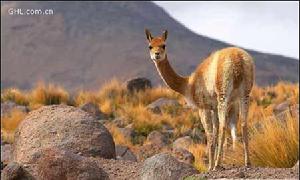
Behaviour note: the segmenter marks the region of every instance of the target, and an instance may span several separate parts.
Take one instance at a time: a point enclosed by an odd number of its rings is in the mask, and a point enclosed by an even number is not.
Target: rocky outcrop
[[[126,83],[126,87],[128,91],[132,93],[133,92],[142,91],[146,89],[147,88],[152,88],[152,85],[150,80],[146,78],[140,77],[136,78],[134,78],[127,81]]]
[[[17,162],[27,162],[32,155],[39,150],[46,148],[55,147],[62,149],[68,150],[74,153],[79,153],[85,156],[90,156],[108,158],[116,158],[115,149],[115,145],[112,137],[108,130],[96,119],[86,112],[78,108],[65,105],[53,105],[51,106],[45,106],[29,113],[29,115],[24,119],[16,130],[13,147],[12,159]]]
[[[139,172],[140,178],[143,180],[167,180],[182,179],[187,176],[194,174],[198,172],[193,166],[180,162],[170,155],[165,153],[161,153],[151,157],[145,160]]]

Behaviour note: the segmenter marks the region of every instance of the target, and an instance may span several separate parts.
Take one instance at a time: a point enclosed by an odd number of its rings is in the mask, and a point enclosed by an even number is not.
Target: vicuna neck
[[[185,95],[185,91],[187,87],[188,81],[188,77],[183,77],[177,74],[171,66],[168,60],[167,55],[165,59],[158,62],[155,62],[156,67],[160,75],[166,84],[168,86],[173,90],[183,95]]]

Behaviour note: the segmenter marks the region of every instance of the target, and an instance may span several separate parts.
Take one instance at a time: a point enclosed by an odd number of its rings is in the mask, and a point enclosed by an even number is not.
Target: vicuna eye
[[[153,47],[151,46],[149,46],[150,51]]]
[[[162,48],[165,49],[165,45],[162,45]]]

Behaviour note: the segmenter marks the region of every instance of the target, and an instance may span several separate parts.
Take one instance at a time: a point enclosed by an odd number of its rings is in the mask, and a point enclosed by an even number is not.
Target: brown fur
[[[164,80],[169,87],[175,91],[181,94],[184,94],[185,92],[185,88],[188,82],[188,78],[177,75],[177,73],[172,69],[166,56],[166,59],[161,61],[157,62],[157,66],[160,70],[161,75],[164,77]]]

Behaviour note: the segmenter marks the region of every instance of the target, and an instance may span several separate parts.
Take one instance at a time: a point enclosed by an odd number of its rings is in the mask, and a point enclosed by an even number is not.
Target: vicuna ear
[[[149,30],[147,29],[145,29],[146,38],[147,38],[149,42],[153,39],[153,38]]]
[[[166,29],[163,33],[162,37],[164,41],[167,39],[168,31]]]

